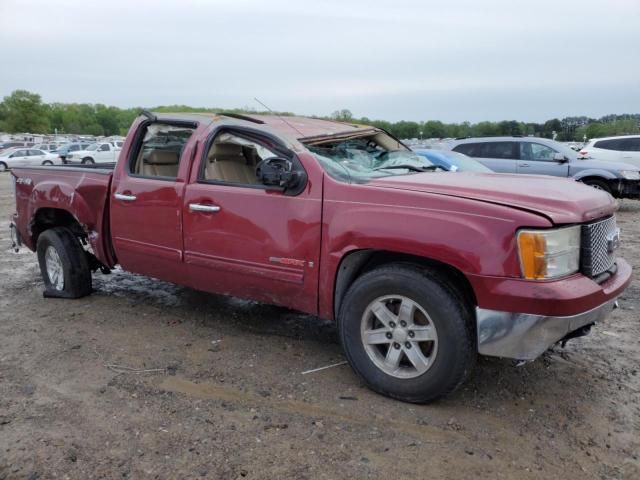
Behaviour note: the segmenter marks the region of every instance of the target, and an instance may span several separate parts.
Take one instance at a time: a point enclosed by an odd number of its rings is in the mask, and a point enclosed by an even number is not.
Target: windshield
[[[383,133],[375,133],[375,134],[343,140],[325,140],[314,145],[307,145],[308,149],[313,153],[327,173],[338,180],[361,183],[371,179],[395,175],[402,175],[439,169],[428,160],[407,149],[396,140]]]

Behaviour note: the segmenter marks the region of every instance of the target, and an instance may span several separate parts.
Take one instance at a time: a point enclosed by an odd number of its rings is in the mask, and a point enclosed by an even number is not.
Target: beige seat
[[[245,156],[241,145],[229,143],[220,143],[213,145],[208,155],[208,163],[206,171],[206,178],[212,180],[219,180],[227,182],[247,184],[258,184],[255,173],[255,167],[252,161],[247,160]]]
[[[178,153],[164,150],[153,150],[143,162],[142,175],[147,176],[177,177],[179,164],[179,158]]]

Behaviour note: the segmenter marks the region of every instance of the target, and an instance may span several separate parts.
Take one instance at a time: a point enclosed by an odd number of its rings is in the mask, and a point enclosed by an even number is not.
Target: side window
[[[640,137],[636,137],[638,138],[633,138],[629,139],[630,145],[630,151],[640,152]]]
[[[102,144],[99,150],[102,151],[110,151],[110,146],[107,144]]]
[[[36,150],[34,149],[32,150],[28,150],[28,155],[31,156],[35,156],[44,155],[44,152],[40,150]]]
[[[68,151],[72,152],[74,151],[78,151],[79,149],[79,145],[71,145],[68,150]]]
[[[256,167],[259,162],[267,158],[279,156],[265,146],[230,133],[222,133],[216,137],[207,154],[206,164],[200,174],[200,180],[229,183],[244,185],[261,185],[256,176]]]
[[[515,148],[516,142],[487,142],[479,145],[480,149],[476,156],[482,158],[509,159],[516,159]]]
[[[193,128],[160,123],[153,123],[144,127],[144,131],[139,134],[138,141],[129,160],[129,173],[135,176],[152,177],[158,177],[171,180],[177,178],[180,158],[184,147],[193,133]]]
[[[14,157],[23,157],[28,155],[28,154],[27,150],[18,150],[11,156]]]
[[[622,151],[626,150],[624,144],[624,139],[611,139],[607,140],[597,141],[594,145],[595,148],[618,151]]]
[[[520,142],[520,160],[541,161],[552,161],[556,152],[551,148],[545,145],[540,144],[536,143],[526,142]]]
[[[480,144],[475,143],[464,143],[466,144],[461,144],[452,149],[455,151],[472,157],[478,156],[476,154],[478,145]]]

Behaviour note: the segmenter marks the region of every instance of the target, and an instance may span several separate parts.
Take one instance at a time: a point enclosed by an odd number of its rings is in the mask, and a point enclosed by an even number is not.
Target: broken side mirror
[[[260,161],[256,167],[256,176],[259,182],[266,186],[270,186],[279,187],[285,189],[295,189],[299,184],[302,177],[299,172],[295,169],[294,164],[291,160],[279,157],[271,157]]]

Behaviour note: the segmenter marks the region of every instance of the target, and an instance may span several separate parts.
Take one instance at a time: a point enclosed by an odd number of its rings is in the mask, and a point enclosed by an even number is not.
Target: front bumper
[[[16,224],[15,225],[13,216],[11,219],[10,228],[11,248],[17,252],[23,244],[19,231]]]
[[[612,180],[612,187],[614,195],[619,198],[640,199],[640,180],[634,180],[620,179],[618,180]]]
[[[477,322],[478,352],[483,355],[504,357],[522,360],[534,360],[551,346],[582,327],[604,320],[617,306],[616,299],[613,299],[593,309],[580,314],[569,316],[551,316],[506,312],[476,308]]]

